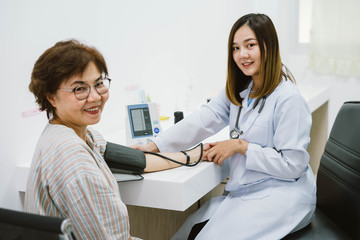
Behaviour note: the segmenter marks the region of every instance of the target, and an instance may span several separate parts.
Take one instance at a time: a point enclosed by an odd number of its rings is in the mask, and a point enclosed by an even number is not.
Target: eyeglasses
[[[87,99],[89,95],[91,90],[91,86],[85,83],[83,83],[71,90],[67,89],[63,89],[59,88],[59,90],[71,92],[73,92],[75,96],[78,100],[83,100]],[[107,78],[99,78],[93,86],[98,94],[101,95],[102,95],[108,92],[110,85],[111,79]]]

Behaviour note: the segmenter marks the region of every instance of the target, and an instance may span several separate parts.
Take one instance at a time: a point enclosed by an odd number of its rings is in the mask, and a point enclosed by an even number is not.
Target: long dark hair
[[[227,72],[226,93],[229,100],[236,105],[241,105],[242,100],[239,93],[247,87],[251,80],[251,76],[246,76],[239,68],[236,64],[233,58],[233,48],[232,50],[234,36],[237,30],[244,25],[248,25],[255,35],[259,45],[261,56],[260,78],[262,82],[260,87],[253,93],[252,98],[259,98],[268,95],[275,90],[275,89],[280,83],[283,76],[295,82],[293,76],[285,66],[286,72],[283,71],[283,67],[280,56],[279,44],[276,30],[270,18],[264,14],[247,14],[236,21],[231,29],[228,41],[228,61]]]

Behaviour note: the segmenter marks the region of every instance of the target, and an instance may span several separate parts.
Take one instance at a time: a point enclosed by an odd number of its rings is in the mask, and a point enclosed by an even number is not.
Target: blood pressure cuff
[[[146,166],[146,161],[144,153],[142,151],[109,142],[107,142],[104,158],[109,167],[108,168],[128,171],[134,173],[143,173]]]

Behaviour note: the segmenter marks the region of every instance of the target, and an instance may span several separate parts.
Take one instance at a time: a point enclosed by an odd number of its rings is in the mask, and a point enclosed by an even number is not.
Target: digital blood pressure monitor
[[[127,145],[141,144],[142,145],[150,142],[152,138],[158,135],[162,130],[160,124],[158,111],[156,103],[148,103],[146,104],[141,104],[127,105],[126,108],[126,141]]]

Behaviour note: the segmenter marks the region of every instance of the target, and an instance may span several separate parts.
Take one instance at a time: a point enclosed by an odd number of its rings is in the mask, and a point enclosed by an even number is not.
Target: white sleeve
[[[307,105],[307,104],[301,95],[296,94],[294,95],[288,95],[279,99],[274,110],[273,120],[274,130],[273,139],[274,147],[263,147],[257,144],[250,143],[246,154],[246,167],[251,170],[263,172],[278,178],[289,179],[299,178],[309,163],[309,156],[307,149],[310,139],[311,121],[312,123],[311,114]]]
[[[192,113],[153,139],[153,141],[157,146],[161,152],[169,152],[178,151],[190,148],[205,139],[215,134],[228,125],[229,119],[230,103],[227,99],[224,88],[220,93],[207,104],[202,106],[200,109]]]

